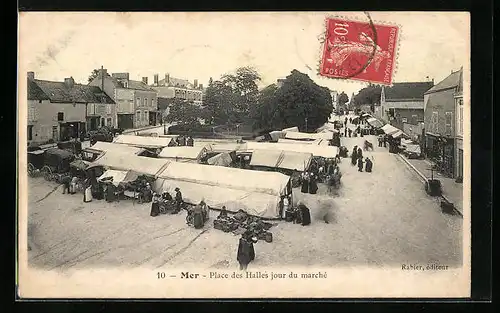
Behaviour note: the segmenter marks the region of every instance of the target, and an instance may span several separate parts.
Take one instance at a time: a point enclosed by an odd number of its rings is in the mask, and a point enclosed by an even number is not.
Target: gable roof
[[[29,100],[49,100],[52,102],[91,103],[100,103],[102,102],[111,104],[115,103],[111,98],[98,87],[78,84],[74,84],[73,87],[69,87],[63,82],[59,82],[40,80],[31,80],[28,85],[28,98],[33,97]]]
[[[147,91],[151,91],[156,92],[156,91],[141,81],[129,80],[128,83],[128,87],[129,89],[133,89]]]
[[[453,72],[448,76],[436,85],[427,91],[426,94],[437,92],[443,90],[454,88],[458,88],[461,77],[462,69],[455,72]]]
[[[424,93],[431,88],[432,88],[433,84],[432,82],[406,82],[402,83],[394,83],[392,87],[384,87],[385,101],[407,101],[412,100],[423,101]]]
[[[174,86],[192,89],[194,89],[194,86],[188,80],[184,79],[180,79],[173,77],[169,77],[170,84],[168,85],[170,86]],[[165,79],[163,79],[158,82],[158,83],[161,87],[162,86],[165,84]]]
[[[38,86],[33,80],[28,79],[28,100],[48,100],[50,99]]]

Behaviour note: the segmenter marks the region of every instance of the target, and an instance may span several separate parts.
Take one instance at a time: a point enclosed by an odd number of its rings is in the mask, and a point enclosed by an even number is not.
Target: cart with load
[[[45,150],[41,149],[31,149],[33,150],[28,149],[27,156],[28,160],[28,166],[27,170],[30,177],[35,177],[42,173],[42,171],[41,171],[44,166]]]
[[[41,171],[44,177],[48,181],[55,181],[59,183],[61,182],[63,176],[68,175],[71,167],[70,164],[75,160],[75,156],[67,150],[63,150],[58,148],[53,148],[51,149],[45,150],[44,157],[44,165]]]

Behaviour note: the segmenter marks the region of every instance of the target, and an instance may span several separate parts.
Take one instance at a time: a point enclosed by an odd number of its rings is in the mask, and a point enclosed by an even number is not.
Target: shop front
[[[454,139],[435,134],[430,133],[426,133],[426,153],[428,158],[434,162],[437,166],[438,171],[443,175],[447,177],[454,177],[455,173],[455,158]]]
[[[60,136],[59,137],[59,141],[67,141],[73,138],[79,138],[81,134],[81,133],[86,131],[85,126],[85,122],[82,122],[76,121],[74,122],[70,122],[60,123],[59,126],[59,132]]]

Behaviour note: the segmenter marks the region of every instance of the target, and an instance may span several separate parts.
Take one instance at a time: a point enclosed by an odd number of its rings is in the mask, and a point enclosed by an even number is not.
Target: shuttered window
[[[452,120],[453,122],[452,116],[452,112],[445,112],[445,134],[447,135],[451,135],[452,131]]]

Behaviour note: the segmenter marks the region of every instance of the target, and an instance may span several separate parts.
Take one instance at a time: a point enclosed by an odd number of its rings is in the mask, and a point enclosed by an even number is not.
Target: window
[[[147,100],[149,99],[145,98],[143,100],[143,106],[147,106]]]
[[[112,113],[111,104],[106,104],[106,110],[107,114],[111,114]]]
[[[438,112],[434,111],[433,113],[432,111],[431,122],[431,126],[430,128],[432,132],[437,133],[438,133]]]
[[[402,123],[407,123],[407,118],[405,117],[402,118]]]
[[[101,118],[101,127],[106,126],[105,123],[105,118]]]
[[[143,121],[146,122],[148,121],[148,111],[143,111]]]
[[[136,98],[136,106],[140,106],[141,102],[141,100],[138,96],[138,98]]]
[[[107,126],[112,126],[112,119],[111,118],[107,118]]]
[[[33,138],[32,139],[33,135],[32,133],[33,127],[33,125],[28,125],[27,128],[27,134],[28,140],[32,140]]]
[[[138,124],[140,123],[141,115],[141,111],[136,111],[136,123]]]
[[[58,112],[57,119],[59,121],[64,121],[64,113],[62,112]]]
[[[452,112],[445,112],[445,134],[447,135],[451,135],[452,131]]]

